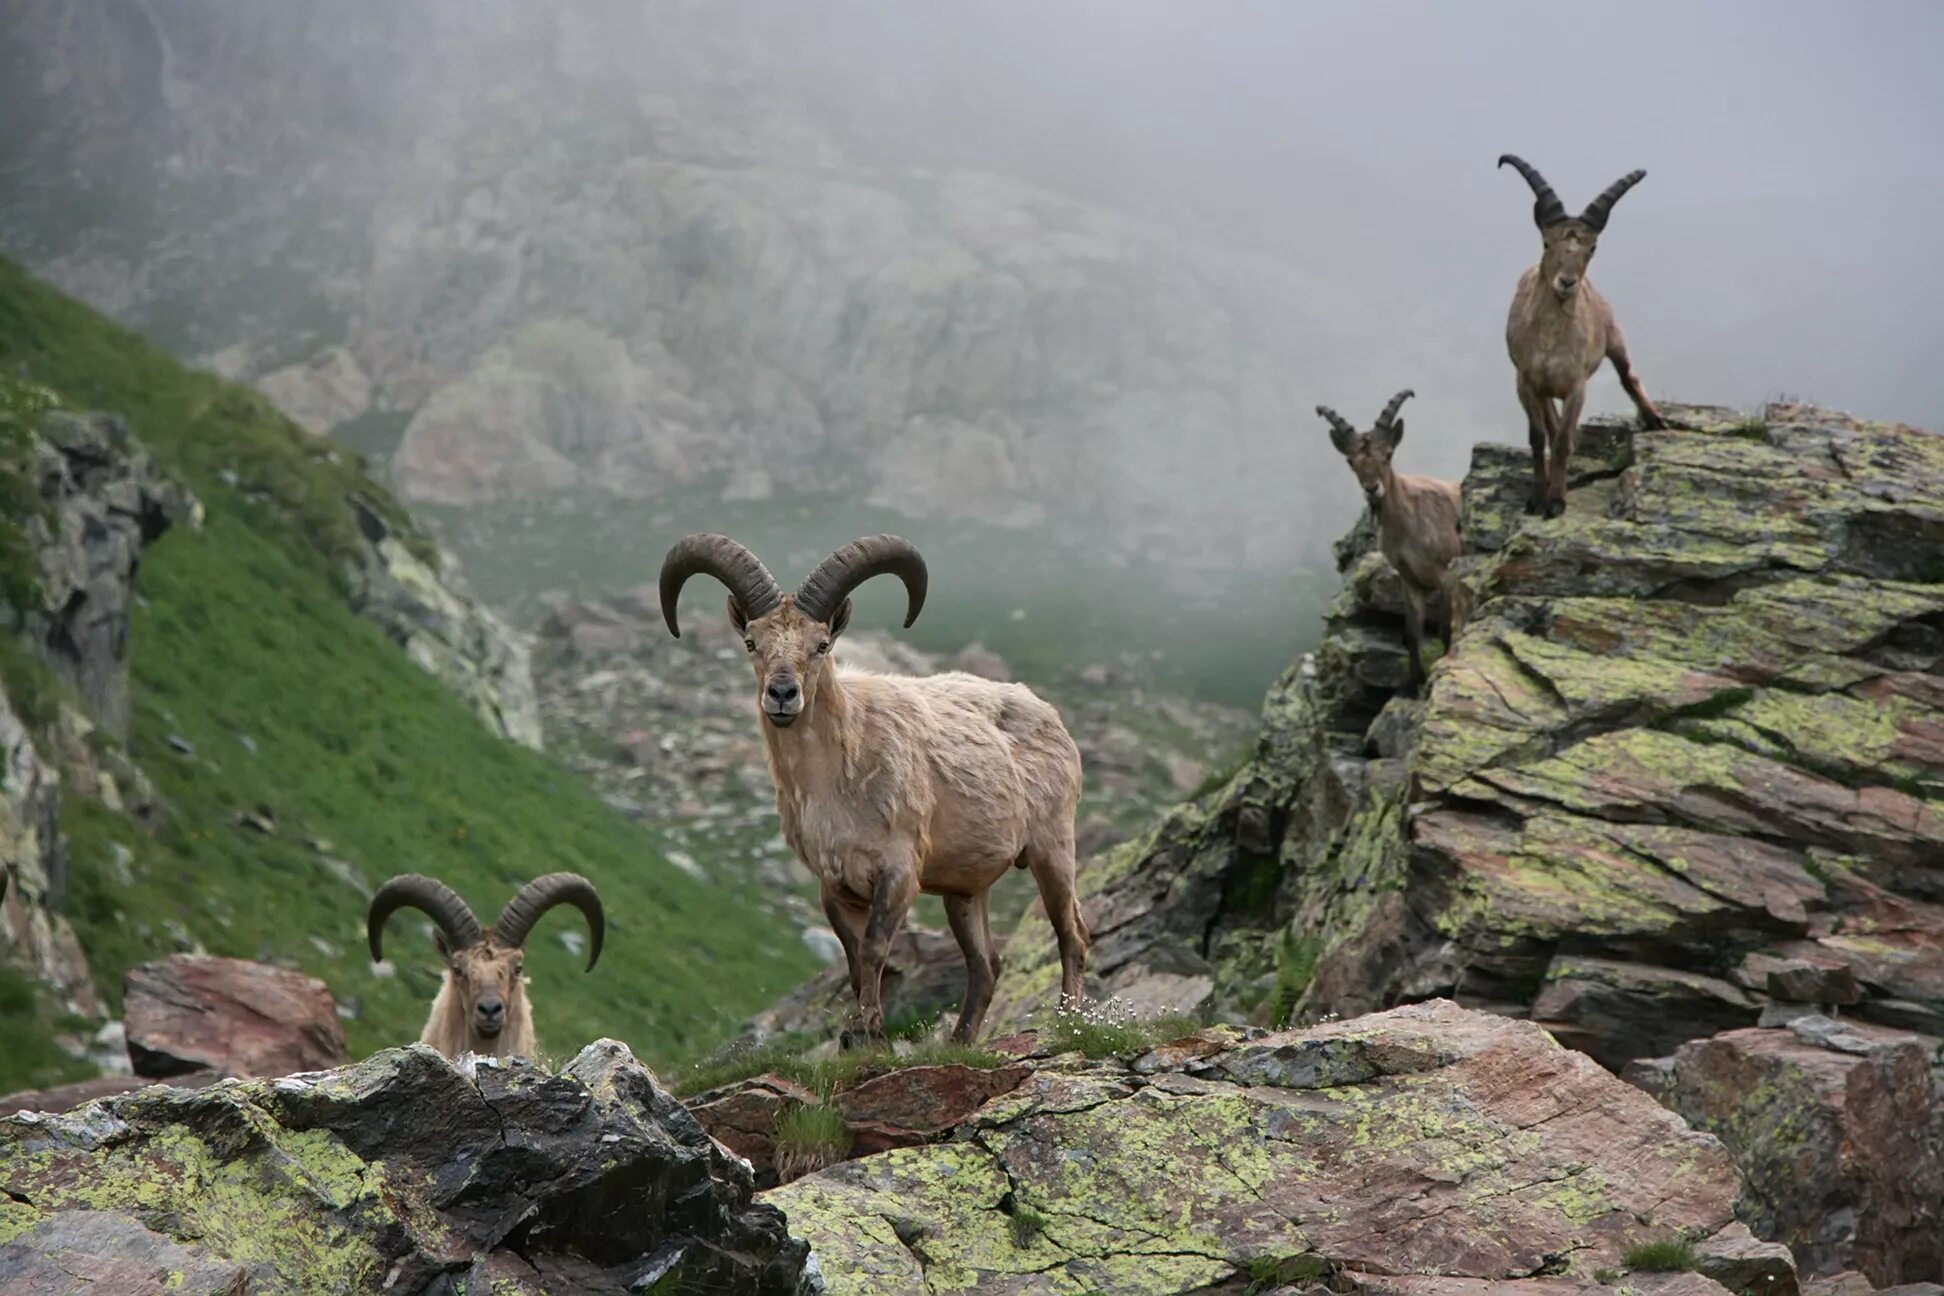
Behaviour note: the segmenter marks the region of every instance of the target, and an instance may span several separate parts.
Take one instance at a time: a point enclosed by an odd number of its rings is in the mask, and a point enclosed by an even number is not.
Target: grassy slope
[[[169,534],[145,558],[132,641],[135,712],[129,747],[167,799],[166,822],[152,836],[96,803],[67,798],[72,847],[69,911],[112,1002],[128,964],[166,954],[184,932],[214,953],[292,959],[360,1009],[347,1027],[354,1053],[416,1037],[435,984],[433,956],[410,916],[393,922],[400,977],[374,978],[362,942],[363,896],[331,861],[342,858],[370,881],[411,869],[445,878],[490,917],[520,880],[554,869],[582,870],[603,889],[610,933],[602,964],[586,978],[555,935],[580,920],[570,909],[549,916],[534,936],[530,961],[544,1050],[566,1052],[600,1033],[624,1038],[648,1061],[666,1067],[704,1051],[741,1018],[814,969],[792,928],[762,917],[737,888],[696,884],[662,858],[660,840],[616,815],[548,760],[491,738],[469,711],[344,604],[337,566],[357,545],[342,498],[350,488],[377,495],[354,458],[300,432],[254,395],[182,366],[0,260],[0,365],[52,387],[70,405],[118,411],[169,470],[198,493],[209,513],[204,530]],[[268,837],[235,821],[260,805],[274,812],[279,830]],[[0,1023],[0,1034],[27,1027],[17,1015]],[[193,756],[171,749],[170,735],[188,740]],[[124,871],[116,845],[134,855]]]

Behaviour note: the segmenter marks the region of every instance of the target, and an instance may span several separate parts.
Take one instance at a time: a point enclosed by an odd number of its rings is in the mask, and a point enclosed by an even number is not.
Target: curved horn
[[[673,636],[680,638],[676,609],[680,591],[689,578],[700,573],[712,576],[728,588],[746,618],[753,620],[771,611],[780,603],[783,591],[764,565],[749,549],[726,536],[708,533],[695,533],[681,539],[667,552],[659,579],[660,600],[664,619]]]
[[[1517,156],[1508,154],[1499,156],[1498,166],[1512,165],[1524,176],[1535,195],[1534,216],[1535,222],[1542,230],[1549,226],[1570,219],[1562,202],[1549,184],[1537,170]]]
[[[369,949],[374,962],[382,961],[382,932],[389,917],[400,908],[416,908],[430,917],[444,935],[449,948],[455,950],[470,947],[482,940],[482,931],[470,907],[455,891],[436,879],[420,874],[405,874],[387,880],[373,895],[368,911],[367,929]]]
[[[806,577],[796,592],[797,606],[814,620],[827,623],[850,593],[869,578],[884,574],[898,575],[905,587],[909,601],[903,625],[908,628],[916,621],[926,597],[928,577],[926,564],[915,547],[899,536],[882,534],[855,540],[831,553]]]
[[[1398,392],[1386,406],[1376,422],[1379,427],[1387,427],[1393,425],[1399,410],[1404,403],[1415,395],[1414,391],[1410,389],[1405,389]]]
[[[1645,177],[1646,171],[1637,169],[1616,181],[1587,205],[1580,219],[1597,232],[1604,230],[1613,205],[1627,192]]]
[[[516,947],[522,947],[535,922],[548,910],[560,904],[570,904],[580,910],[587,922],[590,936],[589,953],[586,970],[591,971],[601,952],[605,930],[604,911],[597,890],[589,880],[575,872],[556,872],[537,878],[523,886],[505,906],[494,925],[495,936],[503,943]]]
[[[1359,431],[1332,408],[1320,405],[1316,407],[1316,413],[1328,422],[1332,428],[1330,434],[1333,445],[1342,453],[1348,453]]]

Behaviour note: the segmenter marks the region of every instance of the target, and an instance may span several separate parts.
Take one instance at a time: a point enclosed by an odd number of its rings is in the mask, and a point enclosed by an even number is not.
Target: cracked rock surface
[[[187,1091],[160,1087],[83,1106],[63,1116],[24,1114],[0,1122],[0,1287],[45,1292],[321,1292],[601,1294],[651,1290],[788,1295],[817,1289],[804,1244],[788,1237],[780,1213],[753,1201],[748,1165],[724,1151],[619,1043],[592,1043],[557,1077],[520,1065],[461,1069],[423,1046],[386,1050],[352,1067]]]
[[[1733,1211],[1741,1181],[1725,1147],[1534,1026],[1436,1001],[1298,1032],[1250,1036],[1216,1029],[1217,1048],[1168,1046],[1125,1062],[1083,1064],[1073,1055],[1046,1062],[1016,1089],[987,1103],[943,1141],[838,1164],[765,1194],[815,1250],[831,1293],[1175,1293],[1272,1289],[1276,1274],[1349,1290],[1376,1290],[1405,1276],[1422,1292],[1590,1290],[1596,1270],[1619,1271],[1633,1242],[1674,1237],[1746,1245]],[[1711,1280],[1685,1273],[1670,1291],[1721,1292]]]

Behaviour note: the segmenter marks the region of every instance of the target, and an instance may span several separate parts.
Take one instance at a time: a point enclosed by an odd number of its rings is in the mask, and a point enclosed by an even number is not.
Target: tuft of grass
[[[1649,1273],[1685,1272],[1694,1269],[1697,1259],[1691,1243],[1680,1239],[1663,1239],[1633,1244],[1627,1251],[1624,1258],[1627,1268],[1636,1272]]]
[[[71,1056],[55,1039],[59,1033],[84,1029],[87,1024],[60,1011],[45,987],[14,967],[0,965],[0,1024],[3,1028],[7,1046],[0,1050],[0,1094],[43,1088],[87,1078],[97,1073],[95,1066]]]
[[[1003,1065],[1011,1059],[992,1051],[945,1041],[926,1041],[899,1052],[886,1045],[842,1051],[825,1057],[811,1056],[815,1041],[809,1036],[786,1033],[754,1047],[735,1048],[698,1063],[674,1082],[674,1092],[681,1096],[690,1096],[765,1074],[774,1074],[826,1098],[839,1090],[876,1075],[922,1065],[959,1065],[988,1069]]]
[[[370,888],[396,872],[423,871],[451,884],[489,920],[520,884],[547,870],[578,870],[600,887],[609,922],[605,955],[590,975],[558,937],[578,919],[567,909],[543,919],[527,950],[541,1047],[566,1056],[600,1035],[624,1039],[650,1065],[666,1071],[708,1051],[751,1013],[817,970],[793,925],[771,912],[751,885],[698,882],[668,862],[662,832],[627,821],[551,759],[493,737],[459,700],[346,603],[341,567],[360,541],[343,497],[353,490],[392,509],[348,454],[296,428],[248,392],[192,371],[0,260],[0,372],[26,371],[71,407],[115,410],[166,471],[189,484],[207,508],[204,527],[171,531],[144,555],[130,639],[132,722],[123,753],[148,774],[164,801],[158,823],[140,824],[80,795],[63,796],[62,829],[71,842],[67,908],[112,1013],[128,967],[197,944],[212,953],[285,963],[324,980],[349,1014],[344,1028],[354,1055],[416,1040],[440,978],[440,963],[418,914],[400,914],[386,935],[395,974],[378,975],[365,952],[364,913]],[[238,810],[270,806],[278,829],[266,835],[237,826]],[[32,709],[34,695],[0,648],[9,696]],[[0,1038],[14,1038],[18,1014],[0,1012]]]
[[[851,1136],[841,1114],[832,1108],[818,1103],[793,1105],[778,1118],[772,1137],[775,1167],[780,1181],[787,1182],[843,1160],[851,1149]]]
[[[1008,1191],[1001,1199],[999,1209],[1007,1215],[1013,1242],[1020,1250],[1029,1248],[1045,1233],[1048,1220],[1044,1214],[1018,1198],[1016,1191]]]
[[[1297,1004],[1313,979],[1315,968],[1322,950],[1322,941],[1312,936],[1297,937],[1292,931],[1285,930],[1278,950],[1276,982],[1271,997],[1269,1017],[1274,1029],[1283,1029],[1289,1025]]]
[[[1178,1013],[1143,1019],[1127,1002],[1118,999],[1061,1006],[1041,1035],[1042,1043],[1056,1053],[1077,1051],[1090,1059],[1124,1056],[1194,1033],[1201,1025],[1192,1018]]]

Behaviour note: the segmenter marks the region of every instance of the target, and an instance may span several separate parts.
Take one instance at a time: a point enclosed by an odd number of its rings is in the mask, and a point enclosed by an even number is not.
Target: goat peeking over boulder
[[[1610,185],[1576,217],[1569,215],[1560,198],[1535,168],[1510,154],[1499,157],[1498,166],[1513,165],[1535,193],[1534,219],[1542,235],[1542,259],[1520,277],[1507,321],[1506,344],[1517,374],[1518,397],[1527,417],[1534,472],[1533,490],[1525,511],[1551,518],[1564,513],[1568,465],[1588,383],[1604,359],[1610,362],[1647,428],[1667,427],[1632,368],[1625,339],[1610,305],[1585,276],[1614,204],[1647,174],[1637,169]]]
[[[852,590],[877,575],[896,575],[908,591],[907,627],[923,607],[928,577],[925,562],[908,540],[886,534],[853,541],[827,556],[793,593],[786,593],[751,551],[726,536],[694,533],[670,548],[660,574],[660,603],[670,632],[679,637],[677,606],[682,587],[693,575],[711,575],[729,589],[728,614],[750,657],[783,837],[820,884],[824,910],[846,953],[858,1014],[843,1043],[883,1038],[881,982],[892,941],[918,893],[939,894],[967,965],[967,991],[952,1037],[964,1043],[978,1036],[1001,968],[989,924],[988,890],[1013,866],[1030,869],[1059,942],[1064,1000],[1080,1000],[1089,935],[1075,895],[1075,812],[1081,789],[1080,754],[1055,708],[1023,686],[955,672],[919,678],[838,670],[830,651],[850,620]]]
[[[555,905],[570,904],[585,916],[590,936],[587,970],[591,971],[601,952],[605,926],[603,909],[595,886],[580,874],[557,872],[532,880],[515,893],[492,926],[482,929],[469,905],[445,883],[420,874],[399,875],[384,883],[373,896],[368,911],[368,943],[373,962],[382,961],[382,932],[389,917],[400,908],[415,908],[434,920],[436,945],[447,966],[420,1041],[452,1059],[468,1053],[486,1056],[533,1057],[535,1036],[524,974],[524,945],[536,921]]]
[[[1439,479],[1396,474],[1391,461],[1405,429],[1398,410],[1415,393],[1407,389],[1392,397],[1370,432],[1360,432],[1328,406],[1318,406],[1316,412],[1329,423],[1332,444],[1347,460],[1378,523],[1380,549],[1400,578],[1404,593],[1411,690],[1418,691],[1425,679],[1421,645],[1427,613],[1436,615],[1447,651],[1462,619],[1461,599],[1450,565],[1462,552],[1459,485]]]

